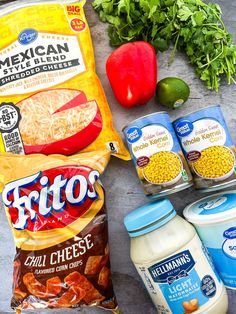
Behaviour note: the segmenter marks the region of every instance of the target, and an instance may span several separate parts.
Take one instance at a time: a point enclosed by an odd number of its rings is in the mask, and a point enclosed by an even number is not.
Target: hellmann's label
[[[185,251],[180,253],[168,259],[167,259],[160,263],[158,263],[149,268],[149,271],[154,281],[158,283],[167,283],[170,285],[177,280],[188,276],[188,273],[194,268],[195,264],[195,262],[192,257],[188,249]]]
[[[137,264],[135,265],[158,310],[162,313],[182,314],[187,312],[191,307],[192,313],[200,309],[204,314],[204,309],[206,309],[215,303],[216,299],[221,295],[223,287],[219,278],[212,268],[212,264],[205,250],[202,249],[202,245],[197,235],[195,236],[192,241],[179,252],[155,263],[150,263],[150,265],[143,265]]]

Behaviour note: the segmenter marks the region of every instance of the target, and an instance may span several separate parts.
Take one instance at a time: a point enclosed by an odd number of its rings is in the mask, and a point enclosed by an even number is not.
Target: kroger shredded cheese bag
[[[34,153],[70,155],[79,151],[92,151],[105,149],[115,155],[124,159],[129,159],[129,155],[117,133],[113,128],[111,113],[103,89],[95,71],[95,64],[93,48],[88,24],[86,20],[83,7],[86,1],[40,1],[17,1],[1,7],[0,14],[0,152],[11,152],[19,154],[29,154]]]
[[[14,261],[12,308],[17,310],[28,309],[36,309],[77,308],[81,306],[97,306],[119,313],[112,286],[109,257],[107,217],[104,198],[104,189],[98,180],[109,160],[109,153],[102,151],[85,153],[68,157],[60,155],[53,155],[47,156],[39,154],[24,156],[0,153],[0,183],[4,186],[2,196],[9,222],[12,229],[16,247],[16,253]]]

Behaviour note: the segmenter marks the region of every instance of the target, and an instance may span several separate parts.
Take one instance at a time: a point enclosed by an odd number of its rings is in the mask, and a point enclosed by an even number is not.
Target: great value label
[[[219,106],[213,106],[198,111],[182,118],[177,119],[173,124],[180,143],[193,175],[196,188],[201,189],[219,189],[224,183],[224,185],[236,180],[235,169],[235,148],[225,121]]]

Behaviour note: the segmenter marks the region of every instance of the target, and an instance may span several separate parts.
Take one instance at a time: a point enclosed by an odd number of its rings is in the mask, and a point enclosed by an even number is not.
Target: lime
[[[176,77],[167,77],[158,82],[156,90],[156,95],[158,103],[164,106],[170,107],[170,108],[174,109],[179,107],[187,101],[189,97],[190,93],[190,89],[187,83],[181,79]]]

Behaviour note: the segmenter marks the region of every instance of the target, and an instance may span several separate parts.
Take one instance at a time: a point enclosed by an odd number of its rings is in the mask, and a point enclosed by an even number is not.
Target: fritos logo
[[[25,178],[14,181],[6,185],[2,195],[4,204],[9,208],[9,212],[11,219],[12,225],[15,229],[20,230],[27,229],[31,231],[46,230],[65,227],[77,219],[89,209],[94,200],[98,198],[94,185],[99,177],[99,172],[86,166],[66,166],[51,169],[37,173]]]

